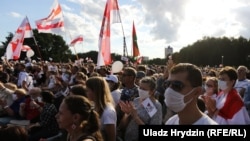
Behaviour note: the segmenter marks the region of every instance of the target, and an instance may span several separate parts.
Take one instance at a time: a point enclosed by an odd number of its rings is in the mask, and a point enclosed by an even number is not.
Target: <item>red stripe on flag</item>
[[[37,28],[40,30],[48,30],[54,28],[60,28],[64,26],[64,22],[62,21],[60,22],[58,22],[53,24],[45,25],[45,27],[41,21],[41,23],[37,23]]]
[[[81,34],[80,36],[79,36],[73,40],[71,41],[70,46],[74,46],[77,42],[82,42],[83,40],[83,38]]]

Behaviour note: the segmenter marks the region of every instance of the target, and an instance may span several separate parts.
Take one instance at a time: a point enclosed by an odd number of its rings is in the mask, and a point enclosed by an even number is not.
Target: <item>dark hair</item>
[[[155,80],[151,77],[143,77],[140,81],[140,83],[143,83],[148,84],[150,90],[154,91],[156,88],[156,84]]]
[[[87,68],[83,66],[81,67],[80,68],[80,72],[83,72],[86,76],[87,72]]]
[[[208,75],[212,77],[217,77],[217,71],[213,69],[211,69],[210,71],[209,69]]]
[[[141,71],[146,72],[146,66],[144,65],[138,65],[137,67],[137,71]]]
[[[111,82],[115,84],[114,85],[112,89],[110,90],[113,91],[120,88],[121,86],[121,82],[119,80],[117,83]]]
[[[202,86],[202,74],[200,69],[195,65],[188,63],[180,63],[176,65],[172,68],[171,67],[170,74],[175,74],[183,72],[187,72],[188,74],[186,80],[188,80],[193,88],[194,87]]]
[[[125,72],[129,75],[134,77],[135,79],[137,71],[133,68],[131,67],[126,67],[125,69],[124,67],[124,72]]]
[[[49,103],[53,103],[55,98],[53,93],[51,91],[47,90],[43,91],[42,90],[41,94],[43,102]]]
[[[24,127],[20,126],[11,126],[4,128],[0,128],[0,133],[1,141],[28,141],[28,133],[26,129]]]
[[[75,85],[70,88],[70,92],[74,94],[75,95],[81,95],[86,97],[87,96],[86,93],[86,89],[83,85],[79,84],[77,84]]]
[[[81,124],[82,130],[83,133],[94,136],[98,141],[102,141],[101,126],[99,114],[95,111],[93,106],[87,98],[83,96],[77,95],[71,95],[69,96],[64,98],[63,102],[67,105],[67,107],[72,114],[79,114],[82,118]]]

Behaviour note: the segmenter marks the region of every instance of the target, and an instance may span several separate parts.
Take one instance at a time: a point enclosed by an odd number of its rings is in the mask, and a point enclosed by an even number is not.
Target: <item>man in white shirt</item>
[[[237,76],[238,76],[234,87],[238,92],[243,99],[244,95],[247,91],[247,87],[250,86],[250,80],[248,79],[247,79],[246,75],[248,71],[247,67],[242,65],[238,67],[237,70]]]

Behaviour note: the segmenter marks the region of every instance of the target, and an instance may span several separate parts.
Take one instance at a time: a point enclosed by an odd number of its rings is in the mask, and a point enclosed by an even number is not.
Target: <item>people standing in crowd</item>
[[[121,95],[120,85],[121,85],[120,81],[119,81],[117,76],[115,75],[107,75],[106,80],[108,83],[111,93],[112,96],[115,103],[115,106],[119,103]]]
[[[9,82],[10,78],[9,74],[6,72],[4,68],[3,69],[4,64],[0,64],[0,80],[2,83],[6,83]]]
[[[250,124],[250,119],[245,106],[241,97],[238,93],[234,86],[236,82],[237,78],[237,73],[236,69],[230,66],[227,66],[222,68],[219,72],[218,85],[218,87],[220,91],[218,95],[215,100],[211,98],[209,100],[209,97],[206,104],[207,106],[208,112],[215,121],[219,124]]]
[[[247,92],[248,88],[249,85],[250,87],[250,81],[247,77],[246,75],[248,72],[248,68],[245,66],[242,65],[238,67],[237,70],[237,79],[235,84],[234,87],[243,99],[245,93]]]
[[[210,97],[215,99],[218,93],[218,78],[216,77],[206,77],[204,89],[205,89],[205,93],[203,94],[201,98],[204,98],[204,101],[206,97]]]
[[[26,64],[20,63],[18,65],[19,74],[18,72],[18,79],[17,86],[20,88],[22,88],[26,90],[27,92],[33,85],[33,78],[29,73],[29,72],[25,71],[28,70],[29,71],[29,68],[27,67],[27,70],[25,65]]]
[[[99,114],[94,110],[95,108],[88,99],[83,96],[77,95],[70,95],[64,99],[60,106],[58,114],[56,116],[57,122],[59,126],[60,129],[63,129],[67,131],[67,141],[84,141],[88,138],[88,141],[103,141],[103,139],[101,131],[101,126]]]
[[[62,66],[61,70],[61,74],[59,79],[61,80],[63,86],[66,87],[68,86],[71,75],[71,70],[70,65],[66,64]]]
[[[146,76],[145,72],[141,71],[137,71],[136,76],[135,84],[138,85],[139,85],[140,80],[144,77]]]
[[[44,104],[43,103],[40,95],[41,93],[41,89],[38,87],[33,87],[33,88],[29,90],[28,95],[29,96],[25,99],[24,103],[21,103],[20,106],[19,112],[20,116],[24,118],[25,120],[29,120],[31,124],[32,123],[35,123],[40,121],[41,108],[39,107],[43,107]]]
[[[162,106],[160,102],[156,99],[154,95],[156,87],[156,84],[154,80],[150,77],[145,77],[140,80],[139,87],[139,97],[136,98],[132,101],[121,101],[119,104],[121,108],[121,110],[125,113],[122,119],[122,120],[118,126],[118,130],[119,132],[124,134],[125,135],[119,134],[119,135],[122,140],[127,141],[136,141],[140,138],[138,137],[139,133],[138,131],[139,129],[139,125],[161,125],[162,123]],[[152,111],[156,111],[153,114]]]
[[[95,71],[95,64],[93,63],[89,63],[87,67],[88,72],[87,75],[89,77],[93,76],[92,75]]]
[[[0,117],[0,126],[5,126],[10,123],[11,120],[15,120],[22,119],[19,113],[20,105],[22,103],[25,101],[27,93],[25,89],[21,88],[20,88],[16,90],[15,90],[13,94],[12,93],[13,103],[10,105],[9,106],[6,100],[0,100],[0,105],[3,107],[4,111],[5,113],[6,111],[6,116]]]
[[[42,66],[40,65],[36,65],[34,68],[34,72],[33,77],[34,81],[32,82],[34,82],[34,86],[37,87],[43,86],[45,84],[46,80],[46,75],[44,71]]]
[[[121,80],[123,87],[121,87],[121,95],[120,99],[121,101],[126,100],[133,101],[133,99],[139,96],[138,89],[138,85],[135,84],[136,74],[137,72],[134,68],[130,67],[125,67],[123,70],[122,77],[121,75]],[[118,125],[124,114],[125,113],[121,111],[119,104],[116,107],[117,117],[117,121]]]
[[[87,94],[88,99],[94,103],[95,109],[100,116],[101,120],[101,126],[102,134],[104,138],[105,141],[115,141],[116,139],[116,128],[117,116],[114,103],[108,84],[105,79],[106,78],[100,77],[91,77],[87,80],[86,84]]]
[[[166,106],[176,113],[176,114],[169,118],[166,123],[167,125],[171,124],[184,125],[190,124],[188,125],[198,125],[202,124],[203,125],[207,125],[211,124],[216,125],[217,123],[204,113],[201,111],[197,105],[197,100],[202,93],[202,74],[200,69],[196,66],[192,64],[188,63],[179,63],[171,68],[170,70],[168,79],[166,83],[167,88],[164,94]]]
[[[67,85],[71,86],[76,84],[75,78],[78,71],[79,73],[79,67],[75,65],[71,67],[71,74],[69,82],[69,84]]]
[[[206,104],[210,98],[216,99],[216,98],[218,94],[218,81],[217,77],[206,77],[205,84],[204,89],[205,87],[205,93],[200,97],[203,101],[205,105],[206,105]],[[207,110],[206,108],[204,112],[208,113],[207,112]]]
[[[54,101],[54,96],[52,92],[47,90],[48,91],[42,91],[41,94],[42,101],[44,104],[44,106],[42,107],[38,104],[33,104],[36,106],[35,108],[40,110],[41,111],[40,118],[39,122],[34,123],[29,125],[28,129],[29,139],[31,141],[39,141],[41,137],[42,138],[48,138],[57,135],[59,131],[59,129],[55,116],[56,115],[58,111],[53,103]]]
[[[0,82],[0,101],[6,101],[6,105],[11,105],[13,102],[14,101],[12,95],[17,88],[16,84],[8,82],[9,83],[4,83]],[[4,107],[1,106],[1,103],[0,106],[0,117],[5,116],[7,114],[5,110],[4,111]],[[12,86],[14,87],[9,87]]]
[[[86,82],[88,78],[89,77],[82,72],[77,72],[76,74],[75,81],[76,83],[74,84],[80,84],[84,86],[85,87],[86,86]]]
[[[243,101],[246,108],[248,112],[249,117],[250,115],[250,86],[248,86],[246,91],[243,97]]]
[[[166,85],[165,85],[169,75],[169,70],[175,65],[173,60],[172,59],[168,59],[168,60],[165,67],[164,68],[163,72],[164,72],[162,76],[156,80],[156,91],[155,96],[162,105],[162,111],[163,119],[162,124],[166,124],[165,123],[169,118],[175,114],[174,112],[167,107],[164,101],[165,97],[164,98],[164,93],[166,89]]]
[[[79,84],[72,86],[69,90],[69,95],[79,95],[87,97],[86,91],[86,87],[80,84]]]

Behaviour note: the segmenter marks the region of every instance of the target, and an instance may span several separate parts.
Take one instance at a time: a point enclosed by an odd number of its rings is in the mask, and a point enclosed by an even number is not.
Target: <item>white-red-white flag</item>
[[[31,29],[31,27],[28,19],[27,16],[23,19],[23,20],[21,24],[17,30],[16,33],[20,33],[24,31],[22,31],[24,28],[25,32],[24,38],[29,38],[33,37],[32,27]]]
[[[6,59],[8,60],[12,59],[16,60],[20,58],[20,54],[23,46],[23,43],[25,35],[25,27],[19,27],[18,30],[19,28],[19,32],[16,32],[13,37],[11,41],[9,43],[6,49]]]
[[[107,0],[105,7],[102,23],[100,32],[99,37],[99,49],[97,62],[97,66],[109,65],[112,61],[111,59],[110,42],[110,24],[116,22],[120,22],[119,8],[118,5],[117,0]],[[111,22],[111,18],[112,16],[112,20]]]
[[[73,46],[77,43],[79,43],[83,41],[83,37],[84,36],[80,35],[78,36],[74,39],[71,41],[70,46]]]
[[[120,15],[119,10],[119,8],[117,0],[110,0],[110,5],[109,3],[110,7],[110,19],[111,23],[121,23]]]
[[[64,22],[63,18],[62,11],[61,7],[57,0],[55,0],[52,6],[51,11],[51,12],[48,17],[41,19],[36,21],[36,25],[39,33],[50,33],[57,34],[61,35],[64,30]]]

